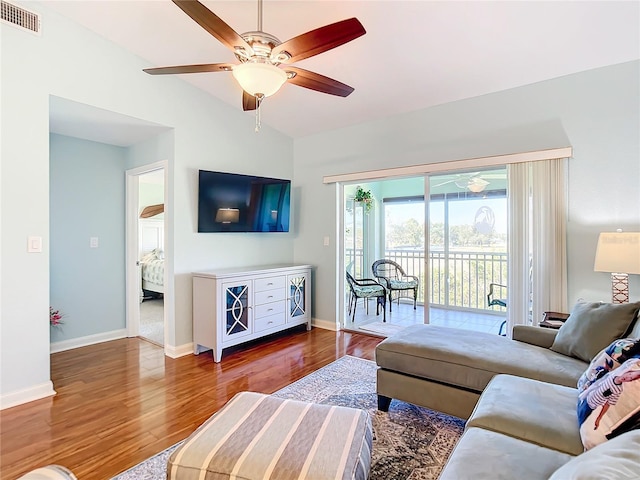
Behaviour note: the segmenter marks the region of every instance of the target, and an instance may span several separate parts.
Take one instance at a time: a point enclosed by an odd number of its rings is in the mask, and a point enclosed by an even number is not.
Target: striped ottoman
[[[17,480],[77,480],[76,476],[68,469],[59,465],[50,465],[36,469],[18,478]]]
[[[211,417],[192,434],[173,452],[168,461],[167,480],[214,480],[237,479],[247,480],[330,479],[350,479],[367,480],[369,473],[371,458],[372,436],[371,420],[367,411],[351,408],[316,404],[284,399],[252,392],[241,392],[235,396],[218,412]]]

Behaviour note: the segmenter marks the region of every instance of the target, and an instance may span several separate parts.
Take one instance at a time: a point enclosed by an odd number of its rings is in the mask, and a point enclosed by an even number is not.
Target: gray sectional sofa
[[[441,474],[441,480],[478,479],[625,479],[640,478],[640,430],[627,432],[584,453],[577,418],[577,381],[589,365],[588,361],[551,350],[559,330],[525,326],[515,326],[511,339],[495,335],[463,331],[430,325],[416,325],[405,329],[380,343],[376,350],[378,407],[386,412],[392,399],[398,399],[467,419],[465,431]],[[636,320],[615,337],[640,337],[640,321]],[[593,469],[593,465],[599,465],[600,470]]]

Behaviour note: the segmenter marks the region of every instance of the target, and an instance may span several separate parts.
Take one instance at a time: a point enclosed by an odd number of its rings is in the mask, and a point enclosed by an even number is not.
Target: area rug
[[[371,414],[374,431],[374,439],[370,480],[436,480],[463,431],[464,423],[461,419],[395,400],[391,404],[389,412],[377,411],[377,397],[375,391],[376,366],[374,362],[354,357],[346,356],[272,394],[278,397],[365,409]],[[166,480],[166,462],[178,443],[117,476],[112,480]]]
[[[360,326],[359,329],[367,332],[371,332],[383,335],[384,336],[389,336],[399,332],[404,329],[408,325],[402,325],[392,324],[388,322],[383,322],[379,321],[381,322],[377,322]]]

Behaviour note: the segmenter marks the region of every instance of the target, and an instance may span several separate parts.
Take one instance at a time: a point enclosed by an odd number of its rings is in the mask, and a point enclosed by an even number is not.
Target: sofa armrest
[[[559,330],[523,325],[515,325],[513,329],[512,338],[514,340],[546,348],[550,348]]]

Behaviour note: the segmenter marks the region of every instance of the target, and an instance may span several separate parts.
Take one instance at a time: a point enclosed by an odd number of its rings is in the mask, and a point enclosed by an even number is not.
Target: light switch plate
[[[90,248],[98,248],[99,244],[99,241],[98,237],[90,237]]]
[[[324,236],[323,241],[323,245],[325,246],[329,246],[330,239],[329,236]]]
[[[42,251],[42,237],[38,236],[29,236],[28,239],[28,245],[27,252],[30,253],[41,253]]]

